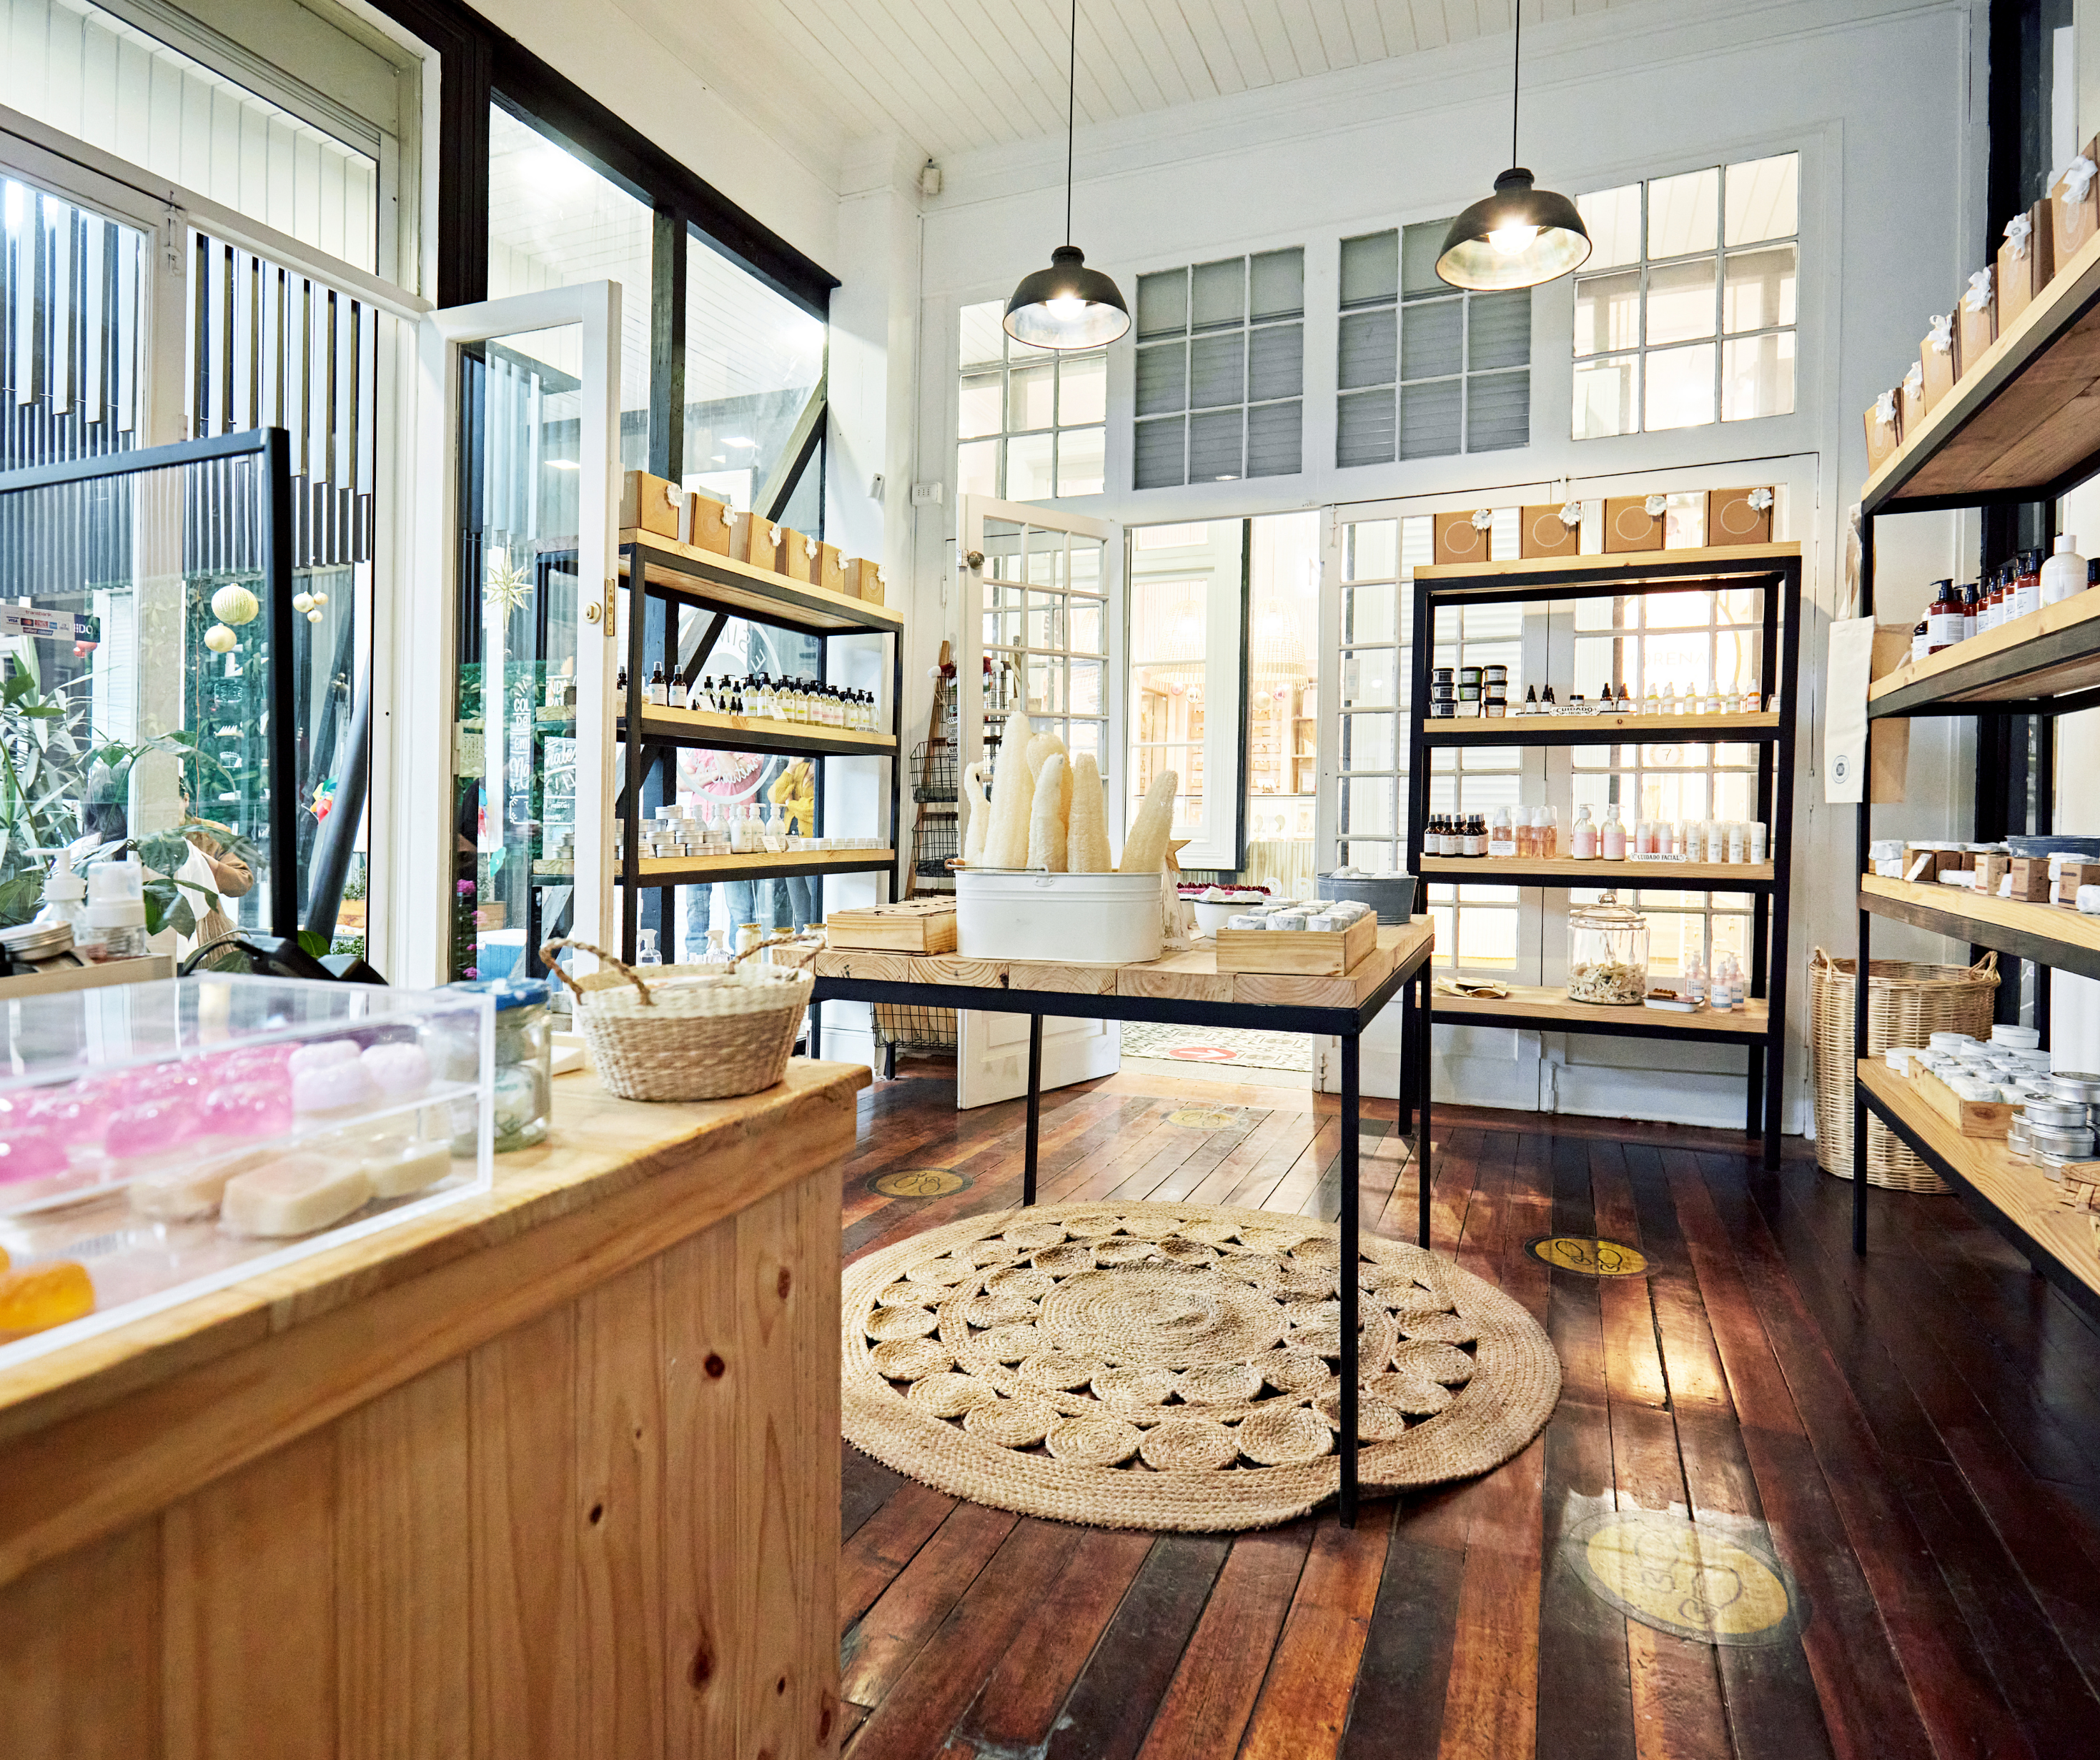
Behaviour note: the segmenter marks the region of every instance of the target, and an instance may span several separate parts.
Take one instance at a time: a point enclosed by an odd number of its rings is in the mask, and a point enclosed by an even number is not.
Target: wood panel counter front
[[[397,1230],[324,1253],[0,1373],[0,1752],[8,1756],[330,1757],[803,1757],[837,1753],[839,1164],[851,1149],[862,1067],[795,1062],[783,1085],[735,1102],[649,1107],[614,1100],[587,1074],[560,1078],[550,1142],[497,1159],[494,1189]]]

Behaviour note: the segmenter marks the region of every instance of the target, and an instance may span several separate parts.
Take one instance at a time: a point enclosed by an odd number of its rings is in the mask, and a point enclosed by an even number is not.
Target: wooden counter
[[[811,1756],[837,1751],[839,1164],[853,1145],[859,1066],[794,1063],[783,1085],[741,1101],[648,1107],[612,1100],[588,1075],[558,1080],[555,1134],[546,1146],[497,1159],[495,1189],[414,1222],[201,1298],[0,1375],[0,1740],[7,1755],[358,1756]]]

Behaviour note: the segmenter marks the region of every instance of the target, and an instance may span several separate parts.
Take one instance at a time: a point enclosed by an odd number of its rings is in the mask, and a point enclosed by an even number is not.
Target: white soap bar
[[[1246,913],[1233,915],[1227,919],[1225,927],[1236,931],[1259,931],[1266,927],[1266,919],[1257,914]]]
[[[1317,932],[1338,932],[1346,926],[1345,921],[1330,914],[1321,913],[1308,917],[1306,922],[1307,930]]]
[[[230,1180],[225,1186],[221,1208],[222,1225],[233,1233],[264,1238],[285,1238],[309,1234],[340,1221],[362,1207],[372,1196],[372,1182],[362,1164],[307,1152],[293,1152]]]
[[[276,1148],[251,1148],[172,1167],[134,1178],[128,1190],[131,1208],[140,1217],[161,1221],[195,1221],[210,1217],[219,1210],[225,1186],[231,1177],[267,1164],[279,1152]]]
[[[406,1138],[389,1139],[362,1164],[374,1197],[383,1199],[399,1198],[421,1190],[447,1176],[451,1170],[450,1147],[446,1142]]]
[[[1302,931],[1308,927],[1308,919],[1302,914],[1293,913],[1275,916],[1270,921],[1270,928],[1279,931]]]

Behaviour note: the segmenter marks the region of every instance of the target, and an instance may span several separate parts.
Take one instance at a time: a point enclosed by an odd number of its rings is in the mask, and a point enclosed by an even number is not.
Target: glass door
[[[398,772],[418,792],[415,835],[404,839],[405,896],[426,898],[411,957],[419,983],[538,975],[543,942],[565,937],[610,947],[617,913],[611,886],[614,768],[611,677],[618,603],[611,517],[618,404],[612,350],[620,326],[620,287],[606,280],[439,311],[424,319],[421,345],[423,481],[439,487],[426,512],[417,546],[432,579],[420,602],[446,609],[406,636],[410,649]]]

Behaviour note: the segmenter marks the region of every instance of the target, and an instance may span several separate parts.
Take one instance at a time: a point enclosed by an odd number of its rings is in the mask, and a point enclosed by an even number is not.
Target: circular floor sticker
[[[1726,1533],[1674,1516],[1645,1511],[1611,1511],[1591,1519],[1572,1530],[1563,1542],[1563,1551],[1590,1591],[1638,1622],[1689,1640],[1718,1645],[1748,1645],[1776,1641],[1792,1630],[1799,1603],[1789,1575],[1762,1539],[1748,1532]]]
[[[1234,1114],[1204,1109],[1181,1109],[1168,1114],[1167,1122],[1176,1126],[1205,1130],[1221,1130],[1236,1128],[1241,1121]]]
[[[1595,1277],[1614,1278],[1644,1276],[1649,1264],[1640,1251],[1625,1244],[1592,1237],[1553,1235],[1537,1238],[1526,1243],[1531,1254],[1553,1268]]]
[[[869,1189],[878,1195],[897,1199],[929,1199],[950,1195],[968,1187],[973,1182],[969,1177],[945,1168],[922,1168],[890,1172],[876,1177],[869,1181]]]
[[[1193,1045],[1174,1048],[1167,1052],[1167,1056],[1175,1059],[1203,1062],[1229,1062],[1237,1060],[1238,1053],[1229,1048],[1213,1046]]]

